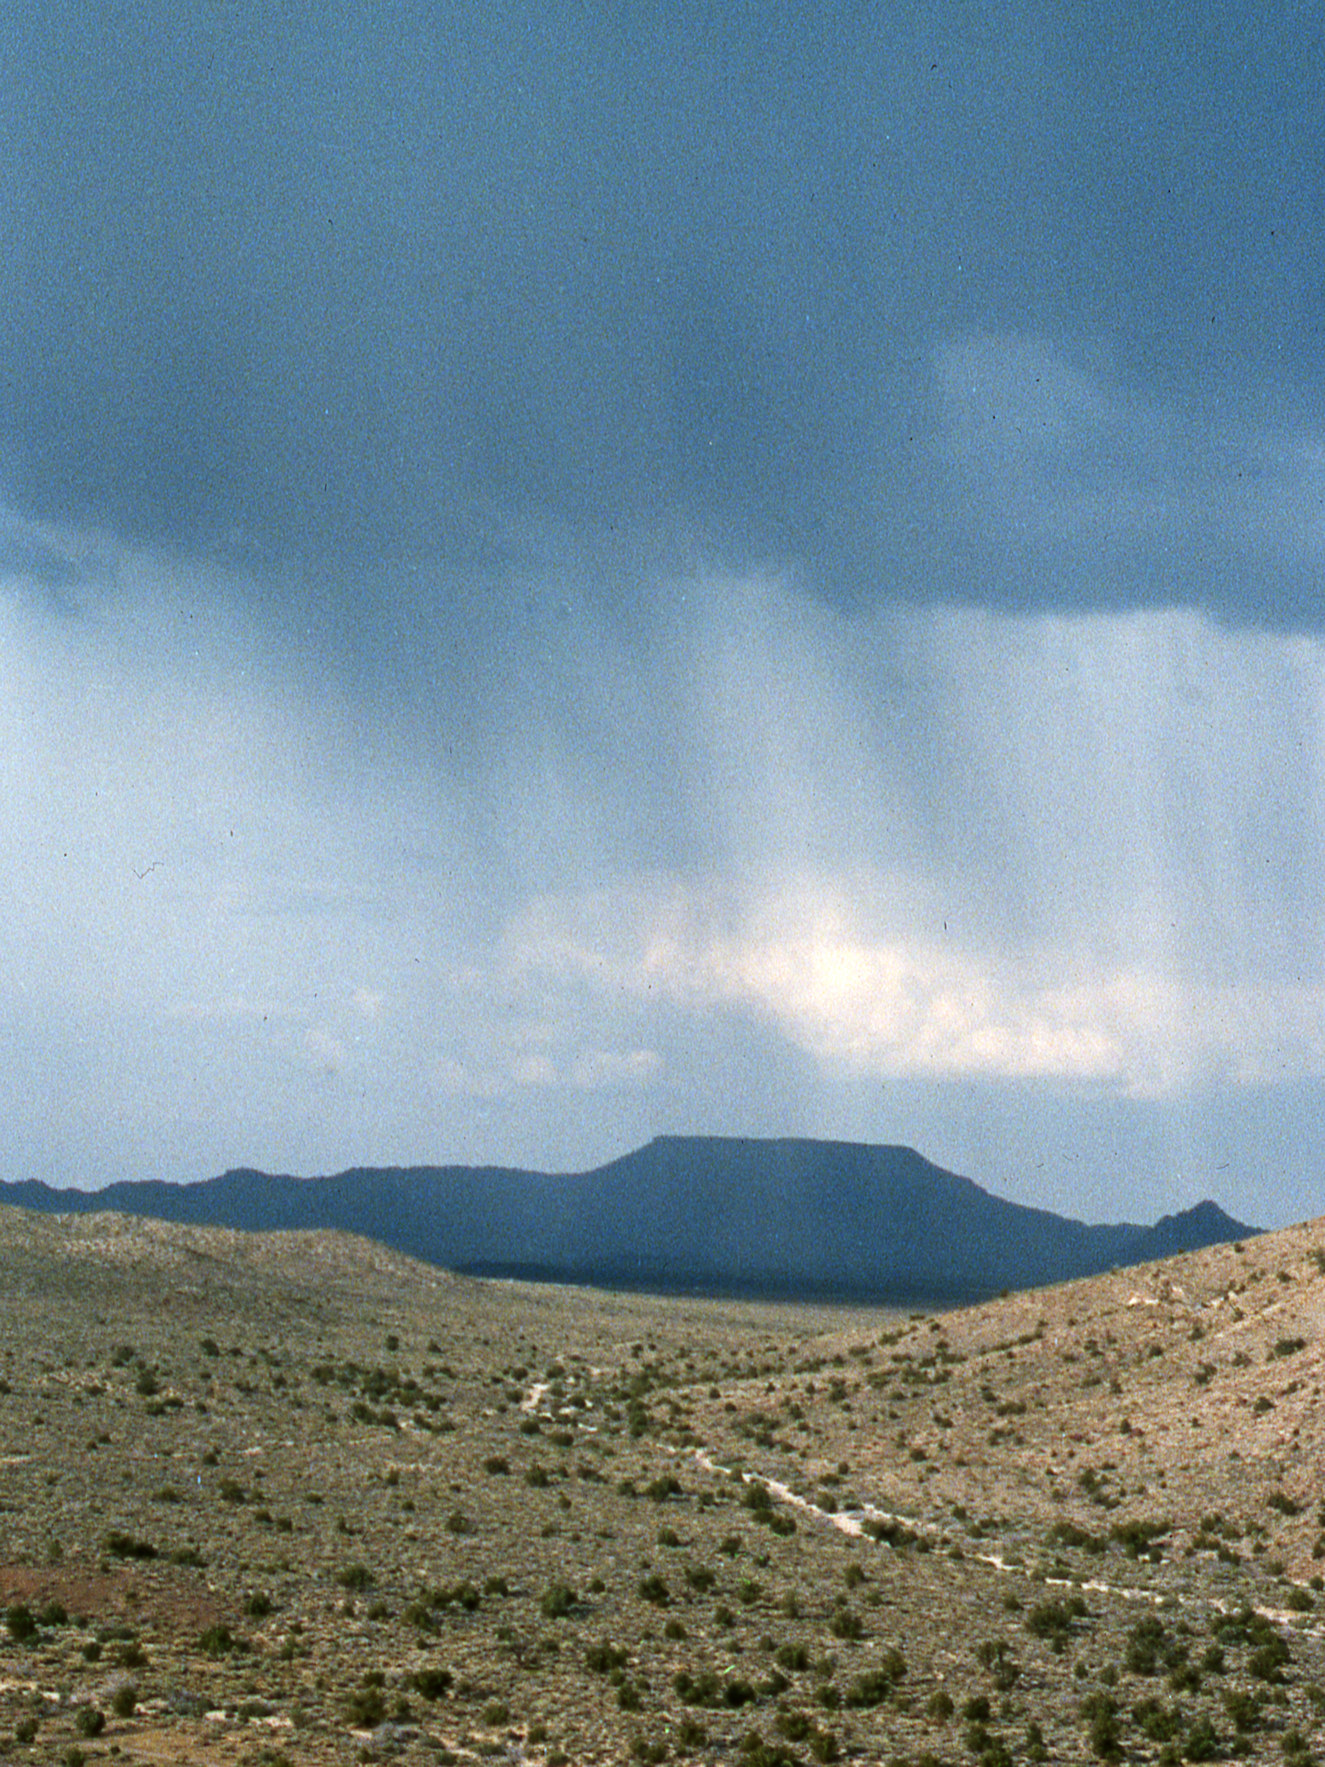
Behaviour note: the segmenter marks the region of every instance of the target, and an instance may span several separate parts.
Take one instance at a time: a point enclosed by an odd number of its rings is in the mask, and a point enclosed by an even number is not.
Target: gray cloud
[[[1160,8],[1085,34],[1076,15],[1049,5],[1001,14],[997,27],[946,8],[883,24],[843,5],[805,14],[718,7],[535,8],[510,1],[486,12],[399,3],[369,18],[348,6],[308,19],[258,6],[237,31],[222,10],[20,8],[12,28],[2,369],[9,388],[0,458],[11,499],[36,516],[71,514],[251,566],[429,556],[486,544],[513,519],[548,520],[589,536],[616,524],[693,533],[732,567],[796,559],[827,598],[1097,603],[1107,592],[1063,543],[1025,544],[1005,569],[971,537],[967,506],[936,495],[932,450],[952,409],[953,338],[1028,336],[1111,361],[1118,410],[1090,435],[1092,457],[1044,455],[1050,493],[1081,503],[1083,480],[1148,431],[1126,474],[1142,503],[1183,491],[1189,471],[1213,493],[1233,459],[1197,461],[1182,426],[1296,433],[1321,404],[1315,337],[1324,286],[1315,197],[1321,33],[1309,8],[1243,16],[1222,5],[1182,29]],[[1114,602],[1194,600],[1235,619],[1311,620],[1309,563],[1298,557],[1278,579],[1255,571],[1226,524],[1190,536],[1186,564],[1165,569],[1164,539],[1148,552],[1114,489],[1095,520],[1123,519]],[[985,411],[985,499],[1021,446]],[[1006,356],[983,391],[1012,393],[1017,364]]]

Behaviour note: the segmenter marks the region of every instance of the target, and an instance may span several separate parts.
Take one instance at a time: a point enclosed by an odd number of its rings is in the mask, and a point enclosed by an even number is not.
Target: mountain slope
[[[1093,1226],[998,1198],[907,1148],[822,1141],[663,1137],[600,1168],[580,1174],[554,1175],[495,1167],[359,1169],[311,1180],[241,1169],[196,1184],[118,1183],[94,1194],[55,1189],[34,1182],[0,1185],[0,1200],[49,1213],[108,1209],[179,1222],[254,1230],[337,1228],[367,1235],[403,1252],[446,1267],[613,1284],[952,1299],[1046,1284],[1254,1234],[1208,1201],[1150,1227],[1127,1224]]]

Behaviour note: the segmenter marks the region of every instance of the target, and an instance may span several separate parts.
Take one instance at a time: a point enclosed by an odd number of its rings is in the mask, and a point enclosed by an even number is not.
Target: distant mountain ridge
[[[302,1179],[241,1168],[197,1183],[122,1182],[96,1192],[63,1191],[35,1181],[0,1184],[0,1202],[45,1212],[114,1211],[178,1222],[253,1230],[332,1228],[358,1233],[439,1266],[475,1273],[663,1290],[964,1301],[1008,1289],[1042,1286],[1257,1234],[1208,1200],[1153,1225],[1091,1225],[999,1198],[905,1147],[808,1140],[664,1136],[597,1169],[568,1176],[497,1167],[356,1168],[333,1176]]]

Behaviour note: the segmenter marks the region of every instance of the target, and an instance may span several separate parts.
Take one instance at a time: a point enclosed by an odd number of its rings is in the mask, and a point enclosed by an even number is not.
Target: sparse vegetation
[[[1317,1636],[1325,1512],[1300,1481],[1315,1460],[1308,1346],[1316,1329],[1275,1271],[1315,1265],[1249,1241],[1231,1292],[1227,1251],[1181,1263],[1171,1294],[1153,1271],[913,1320],[855,1313],[571,1294],[386,1274],[351,1242],[314,1242],[319,1279],[292,1288],[287,1265],[243,1262],[213,1230],[168,1229],[170,1244],[209,1246],[206,1285],[188,1290],[189,1256],[171,1265],[187,1304],[162,1310],[149,1259],[85,1267],[99,1343],[89,1352],[65,1312],[29,1297],[23,1332],[0,1333],[0,1426],[24,1451],[4,1468],[13,1564],[0,1577],[0,1744],[99,1756],[150,1692],[154,1723],[196,1738],[246,1724],[253,1767],[342,1760],[341,1748],[456,1762],[524,1748],[537,1761],[721,1758],[746,1766],[858,1759],[918,1763],[1210,1759],[1250,1753],[1306,1762],[1325,1706],[1325,1644]],[[30,1691],[38,1679],[67,1690],[59,1705]]]

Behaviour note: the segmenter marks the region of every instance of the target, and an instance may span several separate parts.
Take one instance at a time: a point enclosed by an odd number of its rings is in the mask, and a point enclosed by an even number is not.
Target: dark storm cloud
[[[1232,617],[1299,618],[1310,609],[1300,572],[1277,591],[1212,545],[1214,571],[1156,572],[1133,550],[1108,591],[1056,537],[1025,549],[1014,586],[968,518],[1007,503],[1004,483],[954,474],[940,381],[954,339],[1018,336],[1047,341],[1077,365],[1099,361],[1136,407],[1290,433],[1318,408],[1324,255],[1319,234],[1321,35],[1314,10],[1132,9],[1084,30],[1078,7],[920,9],[902,22],[859,6],[522,6],[483,7],[164,8],[159,5],[20,8],[8,28],[0,475],[10,499],[33,516],[65,515],[259,564],[466,553],[514,518],[597,533],[613,525],[694,535],[732,563],[797,558],[835,599],[956,597],[1004,603],[1204,598]]]

